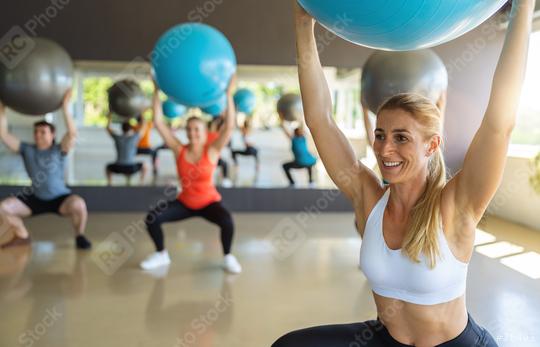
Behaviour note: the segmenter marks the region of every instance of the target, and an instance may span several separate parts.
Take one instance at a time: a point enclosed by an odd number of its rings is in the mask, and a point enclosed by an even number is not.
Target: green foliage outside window
[[[538,153],[538,154],[533,161],[533,174],[530,178],[530,182],[533,187],[538,194],[540,194],[540,153]]]
[[[97,126],[104,127],[106,124],[106,118],[108,111],[108,107],[107,90],[113,83],[112,79],[108,77],[90,77],[84,79],[83,83],[84,93],[83,91],[84,109],[84,126]]]

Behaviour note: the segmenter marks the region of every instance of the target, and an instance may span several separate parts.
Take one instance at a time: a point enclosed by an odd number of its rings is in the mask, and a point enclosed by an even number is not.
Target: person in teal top
[[[290,171],[292,169],[307,169],[310,187],[313,184],[312,168],[318,159],[310,153],[307,146],[307,141],[302,127],[300,126],[294,129],[294,133],[290,133],[282,121],[281,127],[286,135],[291,141],[294,160],[283,164],[282,166],[291,187],[295,187],[295,182]]]

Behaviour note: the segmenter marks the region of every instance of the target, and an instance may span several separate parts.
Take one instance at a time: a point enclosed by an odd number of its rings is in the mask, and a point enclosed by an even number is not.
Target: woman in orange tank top
[[[208,141],[206,124],[199,118],[193,116],[187,120],[186,129],[189,144],[183,145],[165,124],[163,119],[158,87],[156,83],[153,100],[154,124],[165,143],[173,152],[177,160],[177,171],[182,187],[182,191],[174,201],[170,201],[163,207],[160,203],[148,213],[145,220],[149,234],[155,244],[156,252],[147,257],[141,264],[141,268],[148,270],[169,265],[170,258],[164,244],[164,238],[162,228],[163,223],[182,220],[192,217],[201,217],[220,227],[222,244],[224,253],[223,268],[227,271],[233,273],[241,273],[241,267],[231,251],[234,229],[234,225],[231,213],[221,204],[221,196],[212,182],[214,172],[216,168],[220,152],[230,139],[234,124],[235,111],[231,93],[235,78],[233,76],[227,91],[228,106],[223,115],[224,123],[220,129],[217,137],[213,142]]]
[[[144,121],[143,115],[139,115],[141,116],[137,117],[139,123],[136,129],[142,131],[141,137],[137,145],[137,155],[147,155],[152,158],[153,178],[155,183],[157,172],[157,168],[156,151],[152,147],[150,142],[153,125],[153,121]]]

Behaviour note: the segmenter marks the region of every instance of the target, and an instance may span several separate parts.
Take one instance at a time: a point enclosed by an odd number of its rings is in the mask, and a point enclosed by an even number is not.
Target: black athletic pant
[[[228,210],[219,202],[215,202],[201,209],[195,210],[189,208],[184,205],[178,200],[168,202],[165,208],[158,206],[149,211],[148,215],[146,216],[145,221],[148,231],[155,245],[157,251],[164,251],[164,237],[162,227],[163,223],[183,220],[192,217],[201,217],[214,224],[220,226],[221,236],[221,240],[224,254],[229,254],[231,249],[234,231],[234,225],[232,217]]]
[[[152,166],[153,174],[155,175],[157,172],[157,164],[156,160],[157,158],[157,154],[155,150],[151,148],[137,148],[137,155],[146,155],[151,156],[152,162]]]
[[[252,156],[254,157],[257,164],[259,163],[258,151],[255,147],[251,146],[247,146],[245,150],[239,151],[240,150],[235,150],[231,151],[232,157],[236,165],[237,163],[237,155],[248,156]]]
[[[154,175],[157,175],[158,170],[157,163],[158,155],[160,150],[169,149],[167,145],[166,144],[162,144],[154,149],[153,150],[152,156],[153,170]]]
[[[220,158],[219,159],[217,164],[222,170],[222,172],[223,178],[228,178],[228,166],[227,162]]]
[[[274,343],[271,347],[384,347],[413,347],[408,345],[400,343],[392,337],[382,323],[378,320],[373,320],[360,323],[320,326],[294,331],[283,336]],[[469,314],[469,319],[465,330],[455,338],[437,346],[444,347],[498,347],[492,336],[486,330],[475,323]]]
[[[293,162],[288,162],[283,164],[282,166],[288,179],[290,184],[293,185],[295,184],[294,180],[290,172],[291,169],[302,169],[304,168],[308,170],[309,179],[309,183],[313,183],[312,173],[312,169],[313,165],[309,166],[300,164],[295,161],[291,161]]]

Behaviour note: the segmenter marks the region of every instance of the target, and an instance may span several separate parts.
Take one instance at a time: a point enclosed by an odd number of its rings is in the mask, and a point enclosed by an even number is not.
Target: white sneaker
[[[221,183],[221,186],[225,188],[231,188],[233,185],[232,181],[230,179],[226,178],[224,178]]]
[[[168,252],[166,250],[159,252],[155,252],[148,256],[145,260],[140,263],[140,267],[145,270],[151,270],[160,267],[164,266],[168,266],[171,262]]]
[[[222,267],[223,266],[224,270],[230,273],[234,274],[238,274],[242,272],[242,267],[239,263],[236,258],[233,254],[227,254],[224,258]]]
[[[314,189],[312,188],[317,188],[317,184],[314,182],[312,182],[308,184],[308,187]]]

